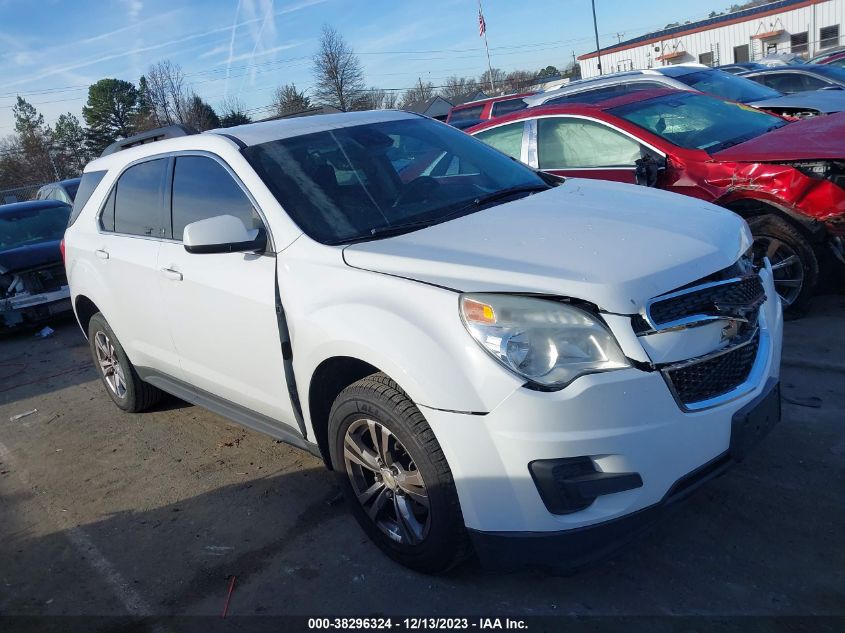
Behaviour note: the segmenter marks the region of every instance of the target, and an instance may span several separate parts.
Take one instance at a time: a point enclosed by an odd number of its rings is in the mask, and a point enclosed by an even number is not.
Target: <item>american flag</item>
[[[486,24],[479,4],[478,23],[479,21],[479,37],[484,36],[486,29]]]

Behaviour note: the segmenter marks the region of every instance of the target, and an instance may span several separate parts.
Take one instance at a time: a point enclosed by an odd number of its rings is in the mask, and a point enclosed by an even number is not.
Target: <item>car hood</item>
[[[568,179],[559,187],[404,235],[351,245],[343,249],[347,265],[375,272],[386,273],[462,291],[541,293],[577,298],[594,303],[606,311],[630,314],[638,312],[648,299],[694,281],[730,265],[750,246],[750,233],[741,217],[708,203],[685,196],[654,189],[596,180]]]
[[[774,108],[783,108],[814,109],[826,114],[830,114],[845,111],[845,91],[833,90],[817,90],[801,92],[763,100],[751,102],[747,104],[761,109]]]
[[[61,263],[60,240],[30,244],[11,249],[0,251],[0,274],[12,273],[56,263]]]
[[[845,112],[828,116],[814,117],[794,122],[745,142],[712,154],[717,160],[747,162],[756,162],[825,159],[845,159]]]

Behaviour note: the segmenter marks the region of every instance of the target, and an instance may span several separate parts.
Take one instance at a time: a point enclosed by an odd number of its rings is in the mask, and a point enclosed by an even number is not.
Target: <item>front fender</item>
[[[300,401],[307,403],[311,380],[320,364],[333,357],[350,357],[366,362],[393,378],[416,404],[427,407],[465,412],[489,412],[524,382],[489,357],[468,334],[460,320],[457,292],[401,278],[350,268],[344,264],[330,267],[299,262],[294,266],[280,265],[280,289],[290,328],[294,369]]]

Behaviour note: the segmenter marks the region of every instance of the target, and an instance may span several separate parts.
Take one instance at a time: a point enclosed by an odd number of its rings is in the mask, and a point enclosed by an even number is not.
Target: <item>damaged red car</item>
[[[768,256],[784,306],[794,314],[805,308],[823,274],[845,264],[845,112],[793,122],[749,107],[693,92],[660,89],[639,91],[597,103],[532,108],[470,128],[467,132],[531,166],[560,176],[593,178],[648,185],[691,196],[726,207],[745,217],[754,233],[754,259],[760,266]]]

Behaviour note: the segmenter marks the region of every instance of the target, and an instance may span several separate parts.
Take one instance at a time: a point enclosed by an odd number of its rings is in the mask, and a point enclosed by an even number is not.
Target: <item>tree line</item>
[[[46,124],[43,115],[23,97],[18,96],[13,109],[14,133],[0,141],[0,190],[78,176],[88,161],[97,156],[112,142],[148,130],[172,124],[186,125],[200,131],[252,122],[249,112],[237,98],[226,98],[218,112],[193,90],[180,66],[166,59],[152,64],[136,84],[122,79],[104,78],[89,86],[87,102],[82,109],[83,124],[73,113],[62,114],[52,126]],[[339,32],[324,24],[317,51],[311,60],[314,83],[311,97],[291,83],[277,87],[271,105],[262,109],[269,118],[297,113],[321,106],[329,106],[342,111],[399,108],[440,95],[447,99],[480,92],[491,93],[491,80],[496,94],[518,92],[539,81],[561,75],[556,67],[548,66],[537,72],[519,70],[507,73],[495,68],[477,77],[449,77],[441,87],[420,78],[414,86],[403,91],[366,86],[362,63]],[[571,75],[577,74],[578,66],[573,64],[565,71]]]

